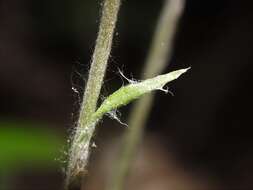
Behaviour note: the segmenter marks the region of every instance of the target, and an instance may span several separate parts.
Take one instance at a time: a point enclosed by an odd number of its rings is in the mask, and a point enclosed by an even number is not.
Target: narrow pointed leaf
[[[149,79],[122,87],[106,98],[104,101],[94,114],[92,120],[94,121],[98,120],[105,114],[109,112],[127,104],[145,94],[155,90],[161,90],[167,83],[172,81],[176,79],[181,75],[186,72],[189,68],[185,68],[187,69],[182,69],[178,70]]]

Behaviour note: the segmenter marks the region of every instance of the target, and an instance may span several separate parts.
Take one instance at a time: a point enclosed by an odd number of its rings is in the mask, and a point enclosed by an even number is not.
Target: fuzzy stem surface
[[[77,125],[70,150],[70,153],[67,171],[66,185],[66,189],[71,189],[70,185],[80,186],[80,182],[86,172],[86,166],[88,161],[90,149],[90,142],[93,135],[96,126],[92,123],[90,123],[91,116],[95,111],[97,106],[97,102],[99,97],[105,74],[109,56],[111,51],[112,41],[115,27],[120,6],[120,0],[104,0],[102,11],[102,16],[100,22],[99,30],[94,51],[92,58],[91,65],[89,72],[88,82],[87,82],[80,111],[79,117]]]

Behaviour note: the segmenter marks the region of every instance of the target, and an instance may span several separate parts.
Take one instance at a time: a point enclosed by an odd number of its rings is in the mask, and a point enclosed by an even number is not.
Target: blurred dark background
[[[252,128],[252,90],[253,32],[253,19],[252,4],[250,0],[239,1],[231,0],[187,0],[185,12],[181,20],[175,42],[173,57],[164,73],[179,68],[191,66],[190,72],[171,84],[170,89],[175,93],[173,97],[158,92],[147,127],[147,133],[157,136],[165,151],[172,152],[181,167],[196,174],[211,176],[220,185],[215,189],[228,190],[248,190],[253,189],[253,154],[252,145],[253,139]],[[0,142],[0,158],[8,153],[8,142],[12,142],[13,134],[33,130],[29,135],[35,137],[26,143],[33,145],[32,150],[34,154],[44,146],[36,135],[41,134],[40,130],[47,134],[53,135],[48,142],[64,144],[76,118],[83,89],[98,28],[102,0],[95,1],[91,0],[0,0],[0,129],[0,133],[4,134],[4,130],[14,129],[5,142]],[[122,82],[117,72],[119,68],[123,70],[126,76],[137,78],[139,77],[163,1],[159,0],[155,1],[141,0],[137,1],[123,0],[121,8],[113,46],[113,50],[102,94],[106,96],[121,86]],[[10,169],[12,162],[6,167],[5,159],[0,159],[2,167],[0,187],[3,183],[11,189],[61,189],[63,177],[58,163],[53,162],[48,167],[50,158],[40,159],[33,164],[27,160],[24,154],[25,166],[20,169]],[[105,119],[104,123],[97,135],[98,149],[94,152],[99,152],[103,145],[103,141],[122,132],[126,129],[110,119]],[[127,116],[130,106],[122,109],[122,120],[126,121]],[[20,162],[19,156],[14,149],[13,155]],[[49,153],[50,157],[57,152],[56,148]],[[79,91],[79,95],[73,91],[72,87]],[[32,156],[27,156],[27,159],[32,161]],[[23,142],[22,137],[17,145]]]

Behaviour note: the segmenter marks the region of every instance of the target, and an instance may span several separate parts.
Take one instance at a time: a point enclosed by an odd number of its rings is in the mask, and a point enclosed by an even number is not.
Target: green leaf
[[[60,153],[60,149],[64,143],[63,138],[56,134],[46,126],[35,123],[24,122],[20,121],[0,121],[0,170],[11,169],[16,169],[20,167],[41,167],[54,165],[57,163],[54,159],[59,158]]]
[[[97,121],[102,118],[103,115],[109,112],[127,104],[145,94],[155,90],[162,90],[164,91],[163,87],[169,82],[170,82],[176,79],[190,68],[185,68],[187,69],[182,69],[178,70],[162,75],[160,75],[156,77],[139,82],[133,83],[123,87],[116,91],[104,100],[104,101],[101,105],[93,115],[91,123],[92,122]]]

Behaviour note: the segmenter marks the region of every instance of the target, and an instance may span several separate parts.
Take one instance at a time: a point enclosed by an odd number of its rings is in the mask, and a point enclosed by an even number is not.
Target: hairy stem
[[[92,57],[92,61],[89,73],[88,82],[87,82],[82,105],[81,106],[77,129],[76,129],[72,144],[70,151],[69,166],[68,164],[67,173],[66,185],[67,189],[70,184],[79,183],[84,174],[89,155],[90,141],[93,135],[95,129],[95,125],[89,122],[93,113],[95,112],[103,80],[106,70],[108,60],[111,50],[112,41],[118,13],[120,5],[120,0],[104,0],[101,20],[98,35],[94,52]]]
[[[142,78],[148,78],[153,77],[159,74],[163,71],[171,57],[172,53],[172,46],[174,37],[179,19],[182,14],[184,5],[184,0],[166,0],[158,22],[158,23],[151,46],[146,62],[144,70],[142,74]],[[139,143],[141,139],[144,127],[151,109],[154,97],[152,94],[148,94],[137,102],[134,106],[129,118],[129,128],[126,132],[123,137],[123,143],[121,149],[119,160],[116,162],[114,172],[112,177],[106,190],[123,190],[129,170]]]
[[[103,10],[98,37],[96,41],[96,45],[92,59],[91,67],[89,72],[89,76],[85,91],[83,104],[82,104],[79,121],[81,126],[85,126],[89,119],[91,115],[95,112],[97,103],[106,69],[108,60],[111,50],[112,40],[114,32],[115,25],[117,20],[117,16],[119,9],[120,4],[120,0],[105,0],[104,3]]]

